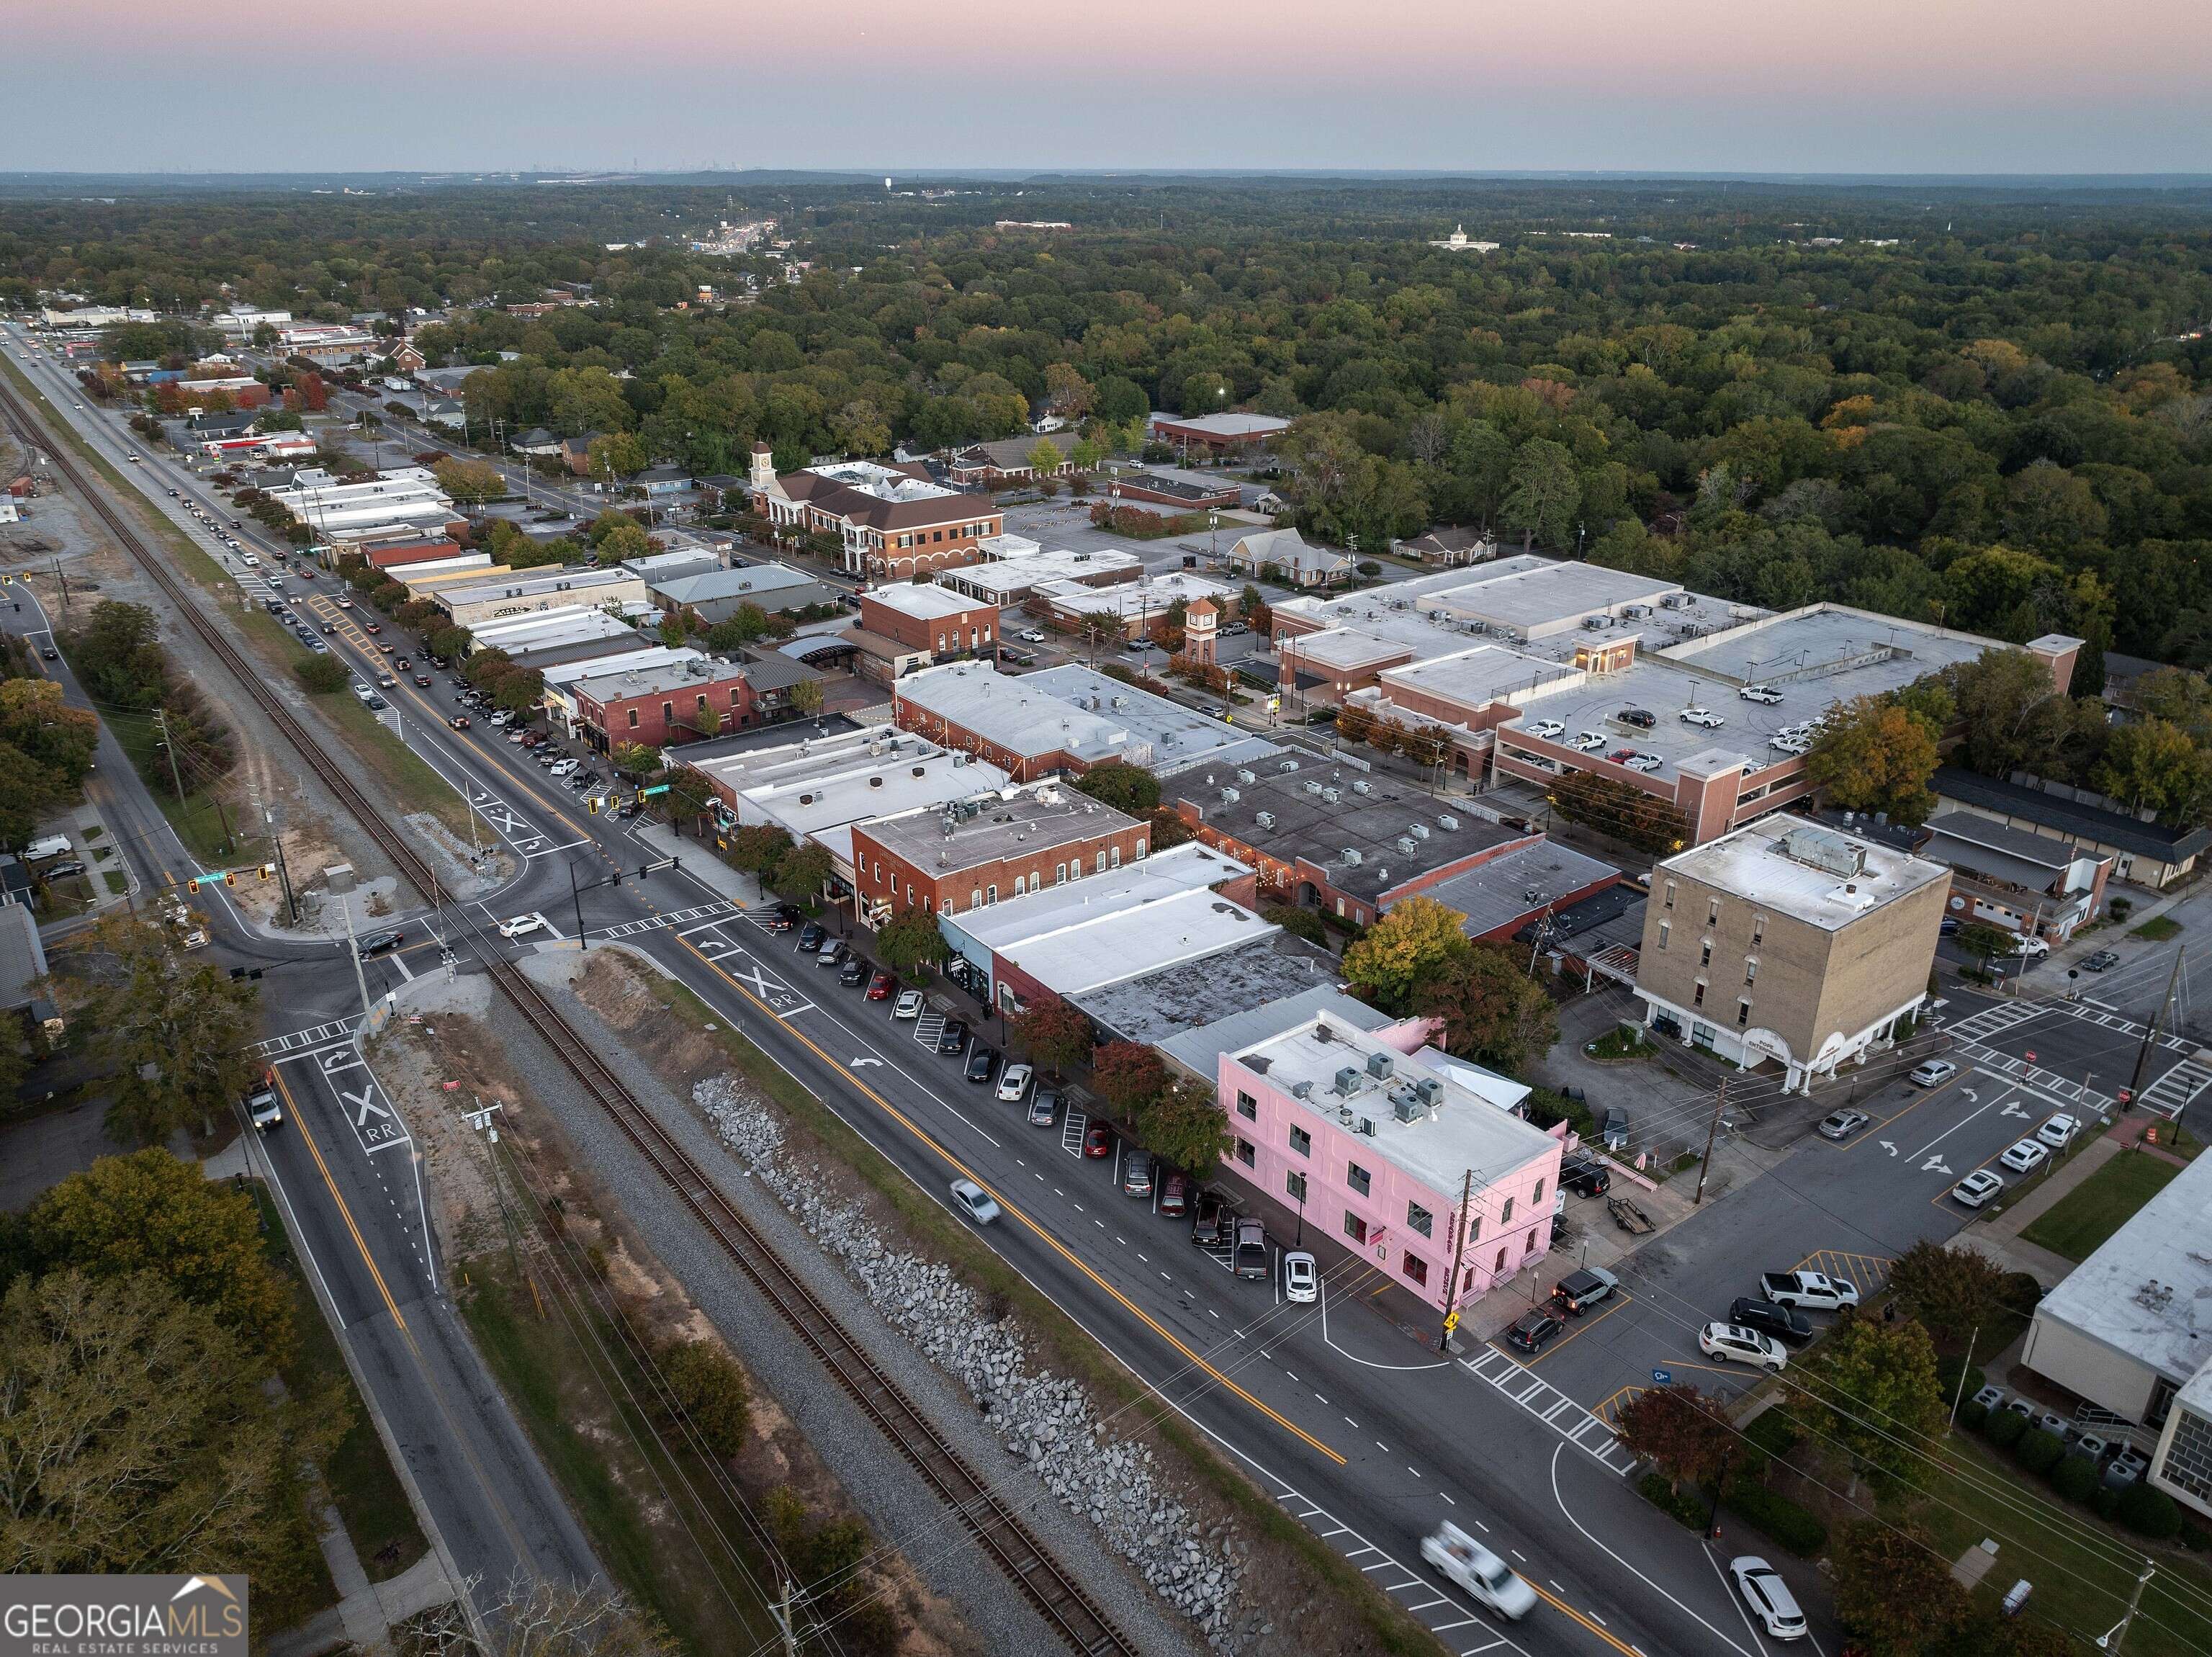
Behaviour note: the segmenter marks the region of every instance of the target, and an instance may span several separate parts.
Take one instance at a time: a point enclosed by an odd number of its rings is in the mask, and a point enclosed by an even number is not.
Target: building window
[[[1366,1220],[1349,1210],[1344,1212],[1343,1227],[1344,1234],[1356,1244],[1363,1245],[1367,1241],[1368,1228]]]
[[[1371,1177],[1370,1172],[1356,1163],[1346,1163],[1346,1179],[1347,1186],[1356,1193],[1364,1197],[1371,1195]]]
[[[1501,1224],[1510,1224],[1512,1220],[1516,1199],[1509,1196],[1504,1201],[1501,1215]]]
[[[982,893],[980,888],[971,888],[970,901],[969,906],[971,910],[981,906],[983,900]]]
[[[1711,898],[1709,900],[1708,925],[1717,925],[1720,905],[1718,898]]]
[[[1470,1246],[1480,1240],[1482,1220],[1480,1214],[1470,1214],[1467,1220],[1467,1241]]]
[[[1736,1022],[1739,1027],[1747,1026],[1752,1004],[1749,998],[1739,998]]]
[[[1494,1274],[1502,1276],[1507,1269],[1507,1247],[1502,1245],[1497,1253],[1494,1268]]]
[[[1702,978],[1695,984],[1693,996],[1693,1006],[1702,1007],[1707,985]]]
[[[1249,1142],[1239,1137],[1235,1143],[1235,1154],[1237,1161],[1248,1167],[1255,1165],[1255,1147]]]
[[[1302,1173],[1292,1171],[1285,1174],[1285,1195],[1294,1203],[1303,1204],[1307,1197],[1307,1185],[1306,1176]]]
[[[1659,923],[1657,936],[1657,947],[1662,951],[1667,950],[1671,929],[1671,920],[1662,919]]]
[[[1430,1211],[1417,1203],[1408,1203],[1407,1213],[1407,1223],[1410,1229],[1425,1237],[1432,1236],[1432,1216]]]
[[[2160,1469],[2160,1477],[2193,1495],[2201,1502],[2212,1502],[2212,1422],[2185,1406],[2175,1421],[2166,1458]]]
[[[1701,941],[1700,966],[1709,966],[1711,961],[1713,950],[1712,940],[1709,937]]]
[[[673,723],[673,716],[672,702],[664,702],[661,710],[662,720],[665,727]]]
[[[1745,962],[1745,974],[1744,980],[1747,984],[1755,982],[1759,964],[1757,957],[1747,957]]]
[[[1531,1197],[1531,1207],[1540,1207],[1544,1198],[1546,1181],[1540,1179],[1534,1186]]]
[[[1669,879],[1665,884],[1664,907],[1670,910],[1674,907],[1676,895],[1676,882]]]
[[[997,886],[994,883],[987,887],[986,903],[994,905],[997,898]]]
[[[1064,885],[1066,881],[1066,866],[1065,862],[1056,865],[1055,876],[1055,885]]]
[[[1146,857],[1147,854],[1147,842],[1143,838],[1139,838],[1136,843],[1134,850],[1134,857],[1140,860]]]
[[[1755,945],[1763,942],[1764,928],[1765,917],[1763,913],[1755,913],[1753,923],[1753,941]]]
[[[1018,898],[1025,894],[1026,888],[1025,877],[1018,876],[1014,884],[1013,895]]]
[[[1097,872],[1100,874],[1105,873],[1108,868],[1107,855],[1103,850],[1097,853]]]
[[[1429,1269],[1426,1262],[1419,1257],[1408,1251],[1401,1253],[1401,1270],[1409,1280],[1418,1286],[1425,1287],[1428,1281]]]
[[[640,710],[635,707],[631,707],[628,711],[628,724],[630,728],[635,729],[638,728],[640,723]]]
[[[1119,846],[1110,848],[1109,854],[1109,868],[1118,869],[1121,860],[1121,854]]]
[[[1288,1142],[1291,1148],[1300,1156],[1310,1156],[1310,1136],[1307,1130],[1294,1126],[1289,1129]]]
[[[1240,1089],[1237,1095],[1237,1108],[1239,1114],[1248,1119],[1256,1119],[1256,1100],[1249,1093]]]

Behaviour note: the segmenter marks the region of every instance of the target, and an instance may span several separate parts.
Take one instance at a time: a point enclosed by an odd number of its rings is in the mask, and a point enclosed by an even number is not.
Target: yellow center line
[[[1638,1657],[1634,1648],[1611,1633],[1591,1618],[1525,1575],[1522,1579],[1546,1602],[1571,1618],[1626,1657]]]
[[[1545,1352],[1531,1359],[1528,1366],[1531,1368],[1558,1351],[1631,1302],[1632,1297],[1622,1291],[1616,1291],[1615,1303],[1595,1318],[1587,1320],[1564,1338],[1555,1343]]]
[[[379,1270],[315,1140],[280,1071],[273,1067],[270,1073],[283,1100],[291,1122],[299,1130],[319,1170],[340,1215],[390,1314],[401,1332],[407,1330],[406,1323]]]
[[[800,1031],[777,1018],[783,1028],[959,1174],[987,1190],[1005,1213],[1018,1221],[1163,1340],[1227,1391],[1339,1465],[1347,1465],[1346,1458],[1250,1393],[1202,1357],[1074,1253],[1068,1246],[1000,1193],[926,1130]],[[775,1012],[685,938],[678,941],[704,966],[771,1019]]]

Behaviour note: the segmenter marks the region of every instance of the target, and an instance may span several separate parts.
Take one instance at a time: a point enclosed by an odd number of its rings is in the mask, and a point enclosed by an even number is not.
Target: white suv
[[[1786,1353],[1778,1340],[1747,1328],[1717,1321],[1706,1324],[1698,1337],[1700,1349],[1705,1355],[1721,1361],[1750,1363],[1778,1372],[1786,1367]]]

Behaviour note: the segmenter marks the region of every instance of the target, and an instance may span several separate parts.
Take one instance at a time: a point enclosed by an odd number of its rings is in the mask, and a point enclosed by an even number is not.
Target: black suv
[[[942,1055],[958,1055],[969,1041],[969,1027],[963,1020],[948,1020],[940,1031],[937,1045],[937,1051]]]
[[[1235,1215],[1218,1192],[1208,1190],[1200,1191],[1192,1205],[1191,1237],[1193,1242],[1203,1246],[1220,1245],[1229,1240]]]
[[[1656,716],[1650,711],[1636,708],[1626,708],[1620,710],[1616,716],[1620,722],[1640,728],[1650,729],[1656,727]]]
[[[789,931],[799,923],[799,911],[788,903],[777,905],[757,917],[757,923],[767,929],[773,931]]]
[[[1586,1197],[1595,1197],[1603,1196],[1610,1190],[1610,1171],[1592,1157],[1578,1156],[1563,1162],[1559,1182],[1562,1188]]]
[[[855,987],[865,982],[873,971],[866,959],[857,955],[850,955],[840,968],[837,981],[845,987]]]
[[[1559,1319],[1541,1311],[1531,1311],[1516,1320],[1507,1331],[1505,1337],[1509,1344],[1534,1355],[1563,1331],[1564,1325]]]
[[[798,949],[804,953],[815,953],[828,936],[827,929],[819,923],[810,922],[800,930],[797,943]]]
[[[1760,1298],[1738,1297],[1731,1305],[1728,1322],[1795,1344],[1810,1339],[1814,1332],[1812,1325],[1801,1313]]]

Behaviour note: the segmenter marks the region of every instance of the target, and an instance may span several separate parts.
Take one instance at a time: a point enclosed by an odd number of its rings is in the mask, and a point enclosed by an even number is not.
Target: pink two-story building
[[[1244,1049],[1219,1055],[1217,1090],[1234,1142],[1223,1167],[1374,1262],[1401,1287],[1442,1312],[1468,1303],[1541,1258],[1548,1248],[1565,1130],[1541,1130],[1464,1085],[1465,1069],[1425,1045],[1437,1030],[1437,1020],[1415,1018],[1367,1033],[1324,1010]]]

